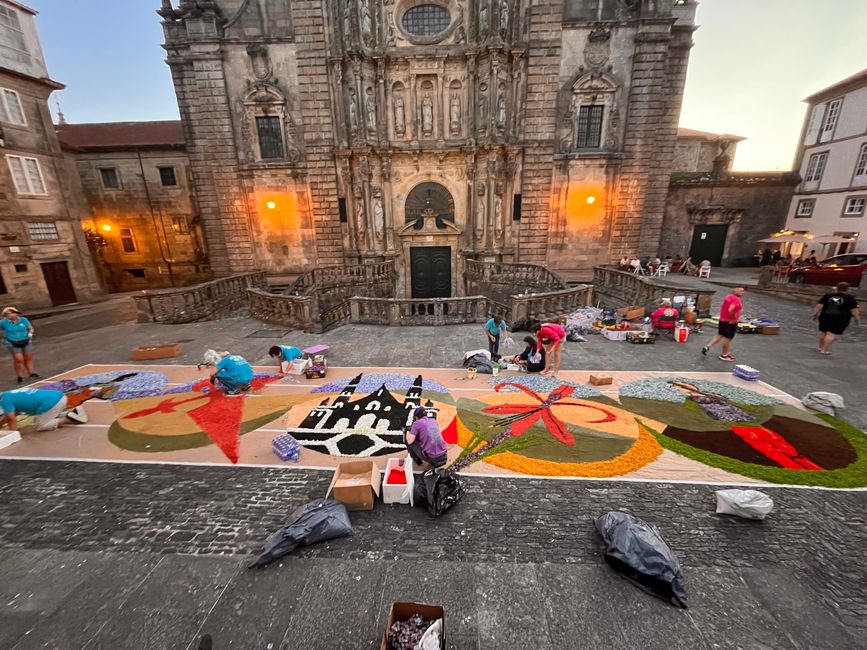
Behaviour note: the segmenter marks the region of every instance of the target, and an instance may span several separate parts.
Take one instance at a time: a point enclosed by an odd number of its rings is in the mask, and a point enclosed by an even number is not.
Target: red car
[[[823,285],[835,285],[840,282],[846,282],[854,287],[860,284],[862,275],[867,268],[867,254],[856,254],[850,253],[832,257],[812,265],[798,267],[790,271],[790,282]]]

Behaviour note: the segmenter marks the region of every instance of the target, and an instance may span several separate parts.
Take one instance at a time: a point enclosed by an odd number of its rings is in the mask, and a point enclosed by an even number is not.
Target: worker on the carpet
[[[7,391],[0,394],[0,415],[3,415],[5,423],[11,431],[17,429],[17,415],[21,414],[35,417],[33,424],[37,431],[48,431],[57,429],[66,414],[67,406],[67,397],[60,391],[29,388],[20,388],[15,390]]]
[[[510,361],[523,367],[528,373],[537,373],[543,371],[547,365],[545,360],[546,352],[543,347],[540,351],[537,346],[537,341],[531,336],[526,336],[523,340],[526,345],[524,351],[519,354],[509,358]]]
[[[550,375],[556,377],[560,369],[560,359],[562,346],[566,339],[567,334],[565,329],[559,323],[536,323],[531,327],[531,331],[538,337],[538,345],[537,350],[541,351],[544,346],[546,353],[546,368],[539,374],[544,375]]]
[[[242,356],[223,352],[220,359],[215,365],[215,370],[211,376],[211,380],[215,385],[219,384],[224,390],[227,395],[238,395],[250,389],[250,383],[254,376],[254,372],[248,361]]]
[[[447,447],[435,418],[429,417],[425,408],[420,406],[413,411],[413,423],[409,432],[404,431],[404,440],[410,455],[416,464],[428,463],[433,467],[443,467],[447,461]]]
[[[302,351],[298,348],[293,346],[275,345],[269,349],[269,357],[277,359],[280,366],[281,371],[284,375],[288,373],[291,366],[291,362],[302,357]]]

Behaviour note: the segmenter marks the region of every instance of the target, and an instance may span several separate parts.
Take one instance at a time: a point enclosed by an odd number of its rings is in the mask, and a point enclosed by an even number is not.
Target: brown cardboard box
[[[780,326],[762,326],[761,330],[761,334],[766,335],[780,335]]]
[[[623,319],[629,321],[644,317],[646,313],[645,308],[638,306],[627,306],[617,310],[616,313]]]
[[[131,354],[131,360],[136,361],[151,360],[173,358],[180,356],[182,352],[181,345],[177,343],[152,346],[140,346],[135,348]]]
[[[439,606],[413,603],[409,603],[397,602],[392,604],[389,615],[386,628],[380,648],[380,650],[388,650],[388,635],[391,627],[395,622],[408,620],[413,615],[418,614],[427,620],[431,620],[442,619],[442,633],[440,643],[440,647],[444,650],[446,646],[445,640],[446,634],[444,609]]]
[[[610,375],[596,374],[591,374],[589,378],[589,383],[596,386],[603,385],[609,385],[613,383],[613,379]]]
[[[343,502],[349,510],[372,510],[380,492],[381,478],[380,472],[374,461],[369,460],[353,461],[340,463],[335,470],[334,475],[326,496],[332,495],[334,499]]]

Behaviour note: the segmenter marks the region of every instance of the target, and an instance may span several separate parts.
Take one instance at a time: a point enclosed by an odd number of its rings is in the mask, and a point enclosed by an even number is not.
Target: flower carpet
[[[834,417],[807,412],[794,398],[761,382],[748,382],[724,373],[611,372],[614,384],[598,387],[587,385],[588,372],[565,371],[556,379],[519,373],[469,377],[461,369],[330,368],[328,378],[279,377],[272,368],[258,368],[250,393],[229,398],[207,382],[207,373],[192,366],[85,366],[40,384],[82,400],[90,418],[86,425],[67,424],[54,432],[24,432],[22,441],[0,451],[0,456],[115,461],[268,465],[329,468],[346,459],[369,458],[383,468],[390,457],[407,455],[402,438],[416,408],[423,407],[437,422],[449,447],[449,460],[466,472],[479,474],[752,484],[785,484],[839,488],[867,488],[867,438],[863,432]],[[301,446],[299,462],[282,461],[271,451],[271,440],[288,432]]]

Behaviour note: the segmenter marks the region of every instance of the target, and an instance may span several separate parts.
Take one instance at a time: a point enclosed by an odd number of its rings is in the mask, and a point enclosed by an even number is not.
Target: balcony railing
[[[663,298],[671,298],[676,295],[694,298],[699,316],[707,316],[710,312],[714,290],[691,288],[645,276],[637,276],[632,273],[608,267],[594,267],[593,286],[597,299],[610,306],[635,305],[648,308],[657,307]]]

